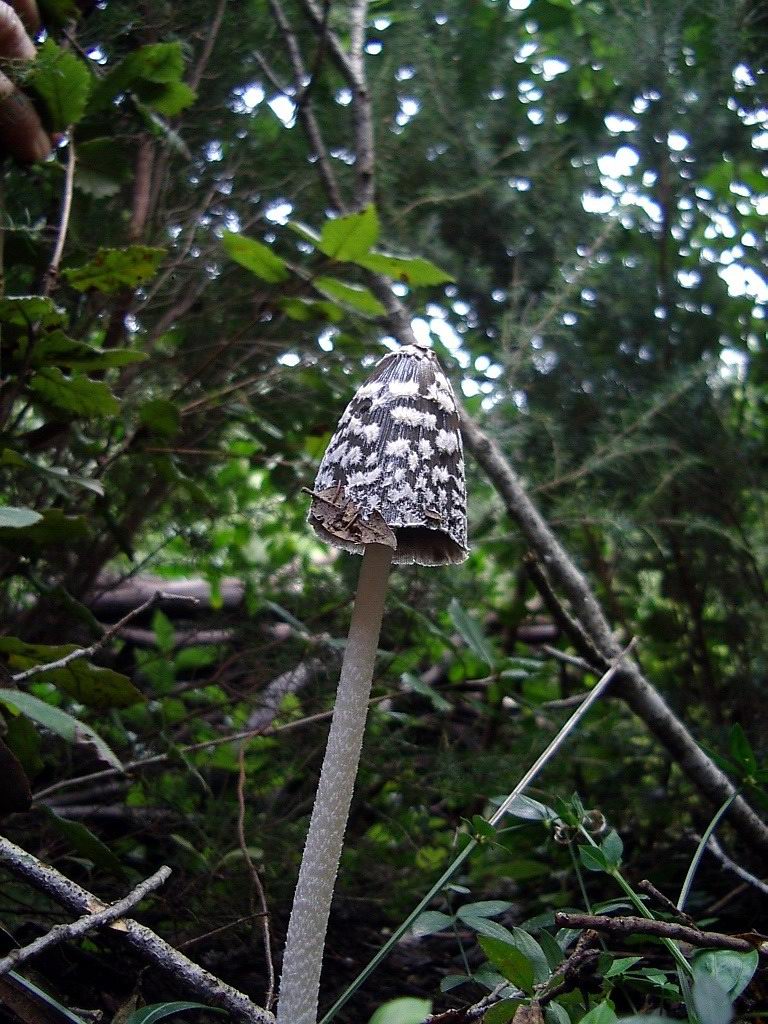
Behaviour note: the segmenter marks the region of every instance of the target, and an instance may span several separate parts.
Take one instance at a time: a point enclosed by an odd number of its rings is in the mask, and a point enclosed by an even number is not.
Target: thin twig
[[[42,293],[47,298],[57,281],[64,248],[68,231],[73,195],[74,175],[76,163],[76,154],[71,127],[66,131],[67,145],[67,163],[65,171],[65,179],[60,218],[53,252],[44,277]]]
[[[296,110],[308,140],[314,151],[321,180],[332,206],[341,213],[345,207],[325,143],[310,100],[308,98],[303,102],[297,103]],[[308,81],[307,69],[294,31],[279,0],[269,0],[270,10],[283,39],[294,77],[294,96],[300,99]],[[261,57],[262,68],[264,63]]]
[[[354,77],[349,58],[337,35],[327,27],[324,28],[324,11],[315,0],[300,0],[300,4],[308,20],[317,34],[324,33],[327,38],[327,43],[334,61],[339,71],[350,87],[354,86]]]
[[[648,879],[643,879],[637,883],[636,888],[641,892],[649,896],[653,899],[666,911],[674,916],[685,924],[691,927],[698,927],[693,919],[686,913],[675,905],[675,903],[653,885]]]
[[[253,917],[259,919],[262,936],[267,974],[267,988],[265,996],[265,1007],[270,1010],[274,1001],[275,973],[271,947],[271,937],[268,908],[265,891],[258,871],[250,855],[245,833],[245,783],[246,779],[245,762],[245,751],[246,745],[244,741],[240,747],[238,759],[239,771],[237,791],[238,805],[237,832],[240,849],[250,874],[258,902],[258,911],[252,903]]]
[[[188,83],[193,90],[197,91],[206,68],[210,60],[221,26],[226,6],[228,0],[220,0],[210,25],[205,32],[205,42],[199,58],[190,76]]]
[[[768,895],[768,884],[757,877],[745,869],[726,854],[718,840],[711,835],[707,844],[707,849],[721,862],[722,866],[735,874],[750,885],[756,888],[761,892]],[[699,843],[700,837],[694,834],[693,838]]]
[[[318,29],[318,41],[310,75],[297,100],[297,107],[299,108],[307,103],[320,73],[328,39],[328,23],[331,7],[331,0],[323,0],[323,8],[322,21]]]
[[[501,1000],[503,991],[509,987],[509,982],[499,985],[491,992],[472,1005],[462,1008],[450,1009],[437,1014],[430,1014],[421,1024],[470,1024],[481,1019],[491,1007]]]
[[[150,893],[165,883],[171,873],[171,868],[163,866],[151,876],[139,884],[128,894],[120,900],[100,911],[88,914],[71,923],[55,925],[51,930],[28,945],[14,950],[0,961],[0,976],[53,946],[62,942],[78,938],[95,929],[119,921],[127,911],[143,900]]]
[[[587,674],[597,674],[600,670],[583,658],[570,654],[550,645],[542,645],[540,650],[544,653]]]
[[[557,927],[594,929],[615,936],[622,937],[639,934],[685,942],[698,948],[724,949],[742,952],[750,952],[755,949],[764,956],[768,956],[768,941],[759,938],[754,941],[745,937],[703,930],[675,922],[658,921],[636,916],[622,916],[612,917],[588,914],[555,912],[555,923]]]
[[[127,944],[146,961],[161,969],[179,985],[195,995],[230,1012],[235,1019],[246,1024],[274,1024],[274,1015],[255,1004],[248,997],[189,959],[147,927],[129,918],[123,918],[111,925],[111,934],[122,937]],[[6,839],[0,836],[0,862],[15,876],[75,913],[90,914],[106,909],[105,904],[86,889]]]
[[[124,763],[120,769],[109,768],[55,783],[36,793],[33,798],[35,802],[40,802],[57,792],[101,779],[129,773],[137,769],[162,764],[181,753],[186,754],[214,748],[223,745],[250,739],[259,736],[273,736],[327,720],[334,713],[330,710],[277,726],[244,730],[197,743],[176,747],[174,754],[164,753],[149,756]],[[371,707],[391,698],[392,694],[386,693],[369,701]]]
[[[194,598],[157,591],[154,595],[142,604],[132,610],[120,620],[105,630],[102,636],[92,644],[87,647],[77,649],[54,661],[34,666],[12,676],[12,682],[18,683],[40,674],[65,667],[74,661],[84,658],[90,658],[108,643],[128,622],[154,607],[161,601],[172,599],[194,604],[200,603]]]

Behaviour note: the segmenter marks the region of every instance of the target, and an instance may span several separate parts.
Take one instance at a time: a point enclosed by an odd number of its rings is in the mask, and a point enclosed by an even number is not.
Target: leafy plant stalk
[[[637,910],[639,914],[649,920],[656,920],[654,915],[635,891],[622,875],[618,867],[609,866],[604,869],[616,882]],[[679,968],[688,975],[692,975],[692,970],[690,965],[675,942],[663,937],[660,941],[666,946]],[[580,831],[590,845],[599,850],[600,846],[582,825]]]
[[[489,825],[497,826],[517,798],[522,794],[559,750],[569,735],[581,721],[596,701],[602,697],[616,674],[622,662],[634,645],[634,640],[614,661],[583,702],[522,777],[489,820]],[[396,928],[391,936],[320,1021],[320,1024],[329,1024],[378,966],[423,911],[454,875],[480,844],[480,839],[471,838],[466,845],[402,923]]]

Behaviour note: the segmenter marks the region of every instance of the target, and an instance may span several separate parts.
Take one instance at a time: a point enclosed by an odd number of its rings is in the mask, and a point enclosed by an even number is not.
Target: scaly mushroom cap
[[[320,537],[350,552],[362,554],[367,543],[380,543],[395,547],[394,563],[433,565],[462,562],[467,556],[466,494],[462,444],[454,392],[433,351],[407,345],[381,359],[372,375],[357,392],[344,413],[320,465],[308,520]]]

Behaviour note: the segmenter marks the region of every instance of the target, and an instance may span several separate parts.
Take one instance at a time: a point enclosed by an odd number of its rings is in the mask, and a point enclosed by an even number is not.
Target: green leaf
[[[42,520],[42,515],[27,507],[0,506],[0,528],[7,528],[16,529],[25,528],[34,524]]]
[[[100,496],[104,495],[104,488],[99,480],[70,473],[66,467],[52,466],[37,463],[23,456],[19,462],[39,475],[45,477],[51,487],[64,496],[68,496],[73,487],[79,487],[90,491]]]
[[[203,1010],[209,1013],[223,1013],[223,1010],[199,1003],[184,1001],[176,1001],[151,1004],[132,1012],[122,1024],[154,1024],[163,1018],[178,1014],[188,1010],[197,1009]]]
[[[616,830],[611,830],[601,843],[600,847],[605,859],[607,868],[618,868],[621,862],[623,851],[623,843]]]
[[[492,917],[505,912],[512,908],[513,904],[508,901],[496,900],[480,901],[465,905],[458,910],[456,916],[462,920],[466,919],[465,915],[469,915],[472,918]]]
[[[547,930],[542,930],[537,933],[538,939],[538,943],[545,958],[549,973],[554,972],[561,963],[564,957],[563,951],[554,937]]]
[[[522,795],[518,795],[513,801],[508,809],[507,813],[519,818],[527,820],[540,820],[545,821],[554,820],[557,816],[553,809],[529,797]]]
[[[532,992],[534,984],[534,969],[532,964],[524,954],[514,945],[492,937],[481,936],[478,941],[490,963],[507,979],[523,991],[528,993]]]
[[[177,405],[168,399],[152,399],[142,404],[138,412],[139,420],[150,432],[167,438],[175,436],[181,428],[181,418],[180,411]]]
[[[478,659],[490,667],[495,663],[495,657],[491,648],[486,639],[478,622],[465,611],[456,598],[452,598],[449,607],[449,613],[456,628],[468,646]]]
[[[94,89],[89,111],[94,112],[106,107],[124,93],[131,92],[142,102],[155,110],[168,116],[179,112],[195,98],[194,92],[183,83],[184,63],[181,42],[146,44],[134,50],[106,75]]]
[[[53,545],[66,544],[71,546],[74,542],[82,540],[89,534],[84,517],[68,516],[60,509],[48,509],[42,513],[42,520],[29,527],[17,529],[13,528],[0,529],[0,544],[13,548],[15,552],[27,554],[36,553],[38,549]]]
[[[616,1024],[617,1018],[615,1012],[611,1006],[606,1000],[598,1004],[594,1007],[580,1020],[579,1024]]]
[[[505,927],[499,923],[484,917],[473,917],[468,915],[464,918],[464,922],[480,935],[513,945],[514,945],[514,938],[512,933]]]
[[[41,337],[31,348],[30,357],[31,365],[37,368],[48,365],[54,365],[81,370],[98,370],[123,366],[148,359],[147,354],[133,349],[118,348],[102,350],[68,336],[61,330],[57,329]]]
[[[196,93],[186,82],[172,82],[159,87],[155,90],[144,89],[144,99],[158,114],[168,117],[173,117],[194,103],[197,97]]]
[[[411,930],[415,937],[420,937],[435,934],[452,926],[454,919],[450,915],[435,911],[426,911],[419,915],[412,925]]]
[[[106,384],[101,381],[93,380],[81,373],[74,372],[68,377],[57,367],[47,367],[40,370],[32,376],[28,386],[31,391],[48,405],[67,414],[84,418],[114,415],[119,412],[120,405]]]
[[[621,976],[633,967],[637,963],[642,960],[642,957],[631,956],[631,957],[618,958],[614,960],[604,974],[604,978],[609,978]]]
[[[225,250],[230,257],[258,277],[268,283],[276,284],[287,280],[290,276],[286,262],[269,247],[258,241],[234,232],[225,232],[222,241]]]
[[[93,665],[84,658],[79,658],[62,667],[41,673],[35,677],[36,681],[50,683],[86,706],[101,709],[128,707],[145,701],[145,697],[126,676],[105,667]],[[0,652],[9,655],[9,666],[17,670],[23,670],[57,660],[79,649],[76,645],[52,645],[30,644],[14,637],[0,638]]]
[[[707,950],[696,954],[693,960],[694,976],[706,975],[712,978],[732,999],[736,999],[748,986],[758,966],[759,960],[758,951],[741,952],[722,950]]]
[[[746,775],[750,775],[756,771],[758,766],[756,757],[748,740],[740,724],[736,723],[731,727],[729,739],[730,741],[730,753],[733,758],[742,769]]]
[[[401,997],[389,1001],[378,1008],[370,1018],[369,1024],[420,1024],[432,1011],[432,1001],[413,997]]]
[[[412,673],[406,672],[401,677],[403,688],[408,691],[416,693],[426,698],[431,704],[435,711],[442,712],[446,712],[450,711],[452,707],[451,703],[443,697],[431,686],[427,683],[419,676]]]
[[[172,652],[175,642],[176,631],[170,620],[161,609],[157,609],[154,613],[152,621],[152,628],[157,644],[158,648],[162,653],[167,655]]]
[[[519,951],[523,953],[532,964],[534,969],[534,981],[538,984],[542,984],[548,980],[551,972],[547,958],[540,944],[527,932],[523,928],[515,927],[512,932],[514,944]]]
[[[378,252],[350,260],[360,266],[412,287],[438,285],[454,281],[453,277],[425,258],[405,258]]]
[[[317,291],[329,298],[366,315],[375,316],[383,316],[386,311],[384,307],[368,288],[363,286],[341,281],[335,278],[327,277],[319,277],[312,282]]]
[[[343,318],[344,312],[336,303],[326,300],[312,300],[301,298],[282,299],[279,304],[289,318],[300,322],[304,322],[314,319],[321,319],[337,324]]]
[[[64,131],[69,125],[76,124],[83,116],[91,87],[92,77],[88,67],[71,49],[64,50],[48,36],[39,47],[36,63],[26,83],[43,101],[49,116],[49,127],[56,132]]]
[[[64,325],[66,317],[63,311],[57,308],[51,299],[40,296],[31,295],[29,296],[17,296],[0,299],[0,321],[23,327],[29,327],[36,324],[40,327],[52,327]]]
[[[57,832],[66,840],[75,852],[91,861],[95,866],[118,878],[123,878],[127,875],[124,867],[108,846],[99,839],[93,832],[80,822],[72,821],[60,816],[44,804],[39,806]]]
[[[607,871],[608,865],[605,856],[601,850],[590,846],[579,846],[579,855],[582,865],[591,871]]]
[[[65,268],[62,273],[72,287],[79,291],[94,289],[106,293],[113,293],[125,288],[134,288],[147,281],[155,275],[166,252],[162,248],[140,245],[135,245],[121,249],[100,247],[91,261],[78,268]]]
[[[76,1015],[43,990],[15,971],[8,971],[9,977],[13,979],[16,986],[30,994],[50,1009],[52,1019],[69,1024],[85,1024],[83,1018]]]
[[[521,1000],[517,999],[503,999],[490,1007],[485,1013],[482,1018],[483,1024],[508,1024],[514,1017],[516,1010],[521,1004]]]
[[[546,1024],[571,1024],[569,1015],[565,1009],[560,1004],[553,1001],[547,1004],[544,1009],[544,1015]]]
[[[131,175],[129,153],[125,146],[121,146],[118,140],[112,137],[102,137],[78,143],[74,182],[75,187],[82,193],[98,198],[107,198],[117,194]]]
[[[72,744],[79,744],[85,742],[94,747],[100,759],[116,769],[122,771],[122,764],[108,745],[86,724],[58,708],[52,706],[28,693],[9,689],[0,689],[0,702],[26,716]]]
[[[318,248],[329,257],[340,262],[356,262],[357,258],[366,255],[378,239],[380,230],[378,216],[374,205],[369,205],[363,211],[328,220],[323,224],[318,244]]]
[[[734,1013],[732,1000],[728,994],[723,988],[707,971],[702,970],[695,973],[692,991],[693,1003],[701,1024],[729,1024],[733,1019]]]

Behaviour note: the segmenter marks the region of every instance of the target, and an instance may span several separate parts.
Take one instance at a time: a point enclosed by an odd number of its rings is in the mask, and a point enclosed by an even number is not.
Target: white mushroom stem
[[[385,545],[368,545],[365,550],[328,740],[289,922],[276,1017],[278,1024],[316,1024],[321,969],[329,913],[361,751],[389,572],[394,551]]]

